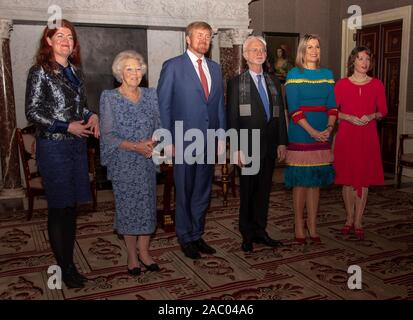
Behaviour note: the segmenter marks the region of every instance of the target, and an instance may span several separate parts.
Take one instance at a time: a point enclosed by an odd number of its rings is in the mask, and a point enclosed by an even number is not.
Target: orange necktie
[[[202,86],[204,91],[205,96],[208,100],[209,92],[207,79],[202,67],[202,60],[200,59],[197,60],[199,72]]]

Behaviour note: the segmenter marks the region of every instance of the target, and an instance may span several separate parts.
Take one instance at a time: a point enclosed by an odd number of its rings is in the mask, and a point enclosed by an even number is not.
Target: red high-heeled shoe
[[[319,236],[313,237],[310,236],[310,240],[315,243],[317,244],[321,244],[322,242],[320,237]]]
[[[341,233],[344,235],[347,235],[352,231],[354,230],[354,224],[350,225],[347,225],[347,224],[341,229]]]
[[[300,238],[296,237],[295,236],[294,241],[301,245],[303,245],[307,244],[306,239],[307,238]]]
[[[358,240],[364,240],[365,235],[364,230],[363,228],[355,228],[354,230],[355,236],[356,236]]]
[[[318,236],[316,236],[312,237],[308,226],[308,223],[306,223],[306,228],[309,235],[309,237],[311,241],[312,242],[316,244],[321,244],[322,242],[320,237]]]

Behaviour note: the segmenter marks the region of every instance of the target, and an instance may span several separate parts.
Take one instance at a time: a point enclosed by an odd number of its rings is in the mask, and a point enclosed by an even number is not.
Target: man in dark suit
[[[176,233],[183,252],[188,257],[194,259],[201,258],[200,253],[212,254],[217,252],[202,239],[205,222],[205,214],[209,203],[212,183],[214,164],[206,164],[207,154],[206,155],[207,146],[206,141],[208,129],[225,129],[226,124],[224,106],[223,80],[220,66],[204,56],[209,49],[212,35],[212,28],[206,22],[192,22],[186,29],[187,50],[184,54],[166,61],[163,65],[158,86],[158,94],[162,126],[171,132],[173,139],[173,144],[165,148],[166,153],[175,155],[174,170],[174,176],[176,192]],[[182,164],[181,145],[184,149],[193,141],[176,141],[175,132],[176,124],[183,126],[183,134],[192,129],[198,129],[204,139],[202,152],[197,152],[197,161],[192,164],[188,163],[185,158]],[[223,153],[225,149],[225,143],[221,139],[218,143],[218,153]]]
[[[271,189],[273,172],[276,158],[280,161],[284,160],[286,154],[287,134],[283,102],[281,95],[280,81],[275,77],[263,72],[262,66],[267,57],[265,40],[259,36],[249,36],[243,44],[243,55],[248,65],[248,70],[228,82],[227,109],[228,128],[235,128],[240,136],[240,129],[247,129],[249,140],[246,144],[241,141],[239,150],[234,153],[234,161],[241,169],[246,165],[245,160],[247,155],[251,156],[253,143],[259,143],[260,149],[259,154],[252,154],[252,159],[259,159],[260,167],[258,173],[253,175],[244,174],[240,169],[240,204],[239,227],[243,240],[241,248],[246,252],[253,252],[253,243],[261,243],[271,247],[282,246],[281,242],[270,238],[266,231],[269,201],[269,196]],[[259,129],[259,141],[252,141],[253,136],[251,133],[253,129]]]

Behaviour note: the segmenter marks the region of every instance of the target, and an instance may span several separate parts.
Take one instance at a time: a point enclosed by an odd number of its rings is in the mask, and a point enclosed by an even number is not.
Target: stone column
[[[231,36],[231,30],[224,30],[219,32],[218,39],[219,43],[220,57],[220,62],[222,69],[224,82],[225,94],[226,96],[226,89],[227,81],[235,75],[234,71],[233,54],[233,46]]]
[[[242,49],[242,45],[243,43],[252,32],[254,30],[250,29],[233,29],[231,33],[231,36],[233,44],[233,55],[234,71],[235,75],[237,75],[243,72],[246,68],[246,63],[244,59],[243,60]]]
[[[243,68],[242,48],[242,43],[252,31],[248,29],[244,30],[232,30],[220,30],[219,35],[220,61],[222,68],[224,81],[225,95],[226,96],[227,81],[242,72]],[[230,185],[234,186],[235,172],[235,167],[232,168],[232,173],[230,173],[229,152],[227,152],[227,163],[221,166],[221,176],[220,181],[222,186],[223,204],[226,207],[228,203],[228,193]],[[229,150],[229,145],[227,145],[227,150]]]
[[[233,52],[231,34],[231,30],[220,30],[218,34],[218,39],[220,55],[220,62],[222,69],[224,85],[224,90],[225,100],[226,102],[227,83],[234,75],[233,68]],[[228,198],[229,178],[229,160],[227,156],[227,163],[220,165],[220,171],[221,177],[217,179],[221,183],[223,199],[223,205],[226,207],[228,204],[227,196]],[[229,146],[227,146],[227,150],[229,150]]]
[[[0,136],[0,149],[2,172],[2,178],[3,188],[0,193],[0,197],[20,197],[24,195],[21,185],[20,169],[20,165],[17,144],[17,139],[15,138],[16,120],[14,94],[9,40],[12,29],[12,20],[0,19],[0,38],[1,42],[0,51]]]

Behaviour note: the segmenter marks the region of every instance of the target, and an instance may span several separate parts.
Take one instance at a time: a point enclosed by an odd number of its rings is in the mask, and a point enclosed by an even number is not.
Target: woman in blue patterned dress
[[[118,54],[114,60],[112,67],[113,74],[121,86],[115,89],[103,91],[100,101],[101,133],[101,160],[108,170],[108,178],[112,181],[116,210],[114,226],[118,233],[124,235],[126,245],[128,253],[128,273],[132,275],[139,275],[141,272],[140,263],[149,271],[160,271],[159,266],[154,262],[149,253],[150,236],[156,229],[156,167],[151,158],[154,144],[152,137],[153,132],[160,127],[160,119],[157,95],[155,89],[149,88],[140,88],[139,85],[145,72],[146,67],[143,57],[135,51],[127,50]],[[137,256],[137,245],[139,252]]]
[[[290,118],[289,127],[289,142],[286,159],[287,165],[285,173],[285,186],[293,188],[293,205],[295,217],[295,240],[302,245],[306,243],[305,235],[304,208],[308,209],[306,223],[310,238],[315,243],[321,243],[320,237],[317,235],[316,224],[319,196],[319,188],[334,183],[334,171],[332,165],[332,157],[330,137],[336,119],[337,113],[333,87],[334,83],[332,72],[328,69],[320,68],[320,38],[315,35],[305,35],[300,41],[297,51],[296,67],[288,72],[286,84],[286,93]]]

